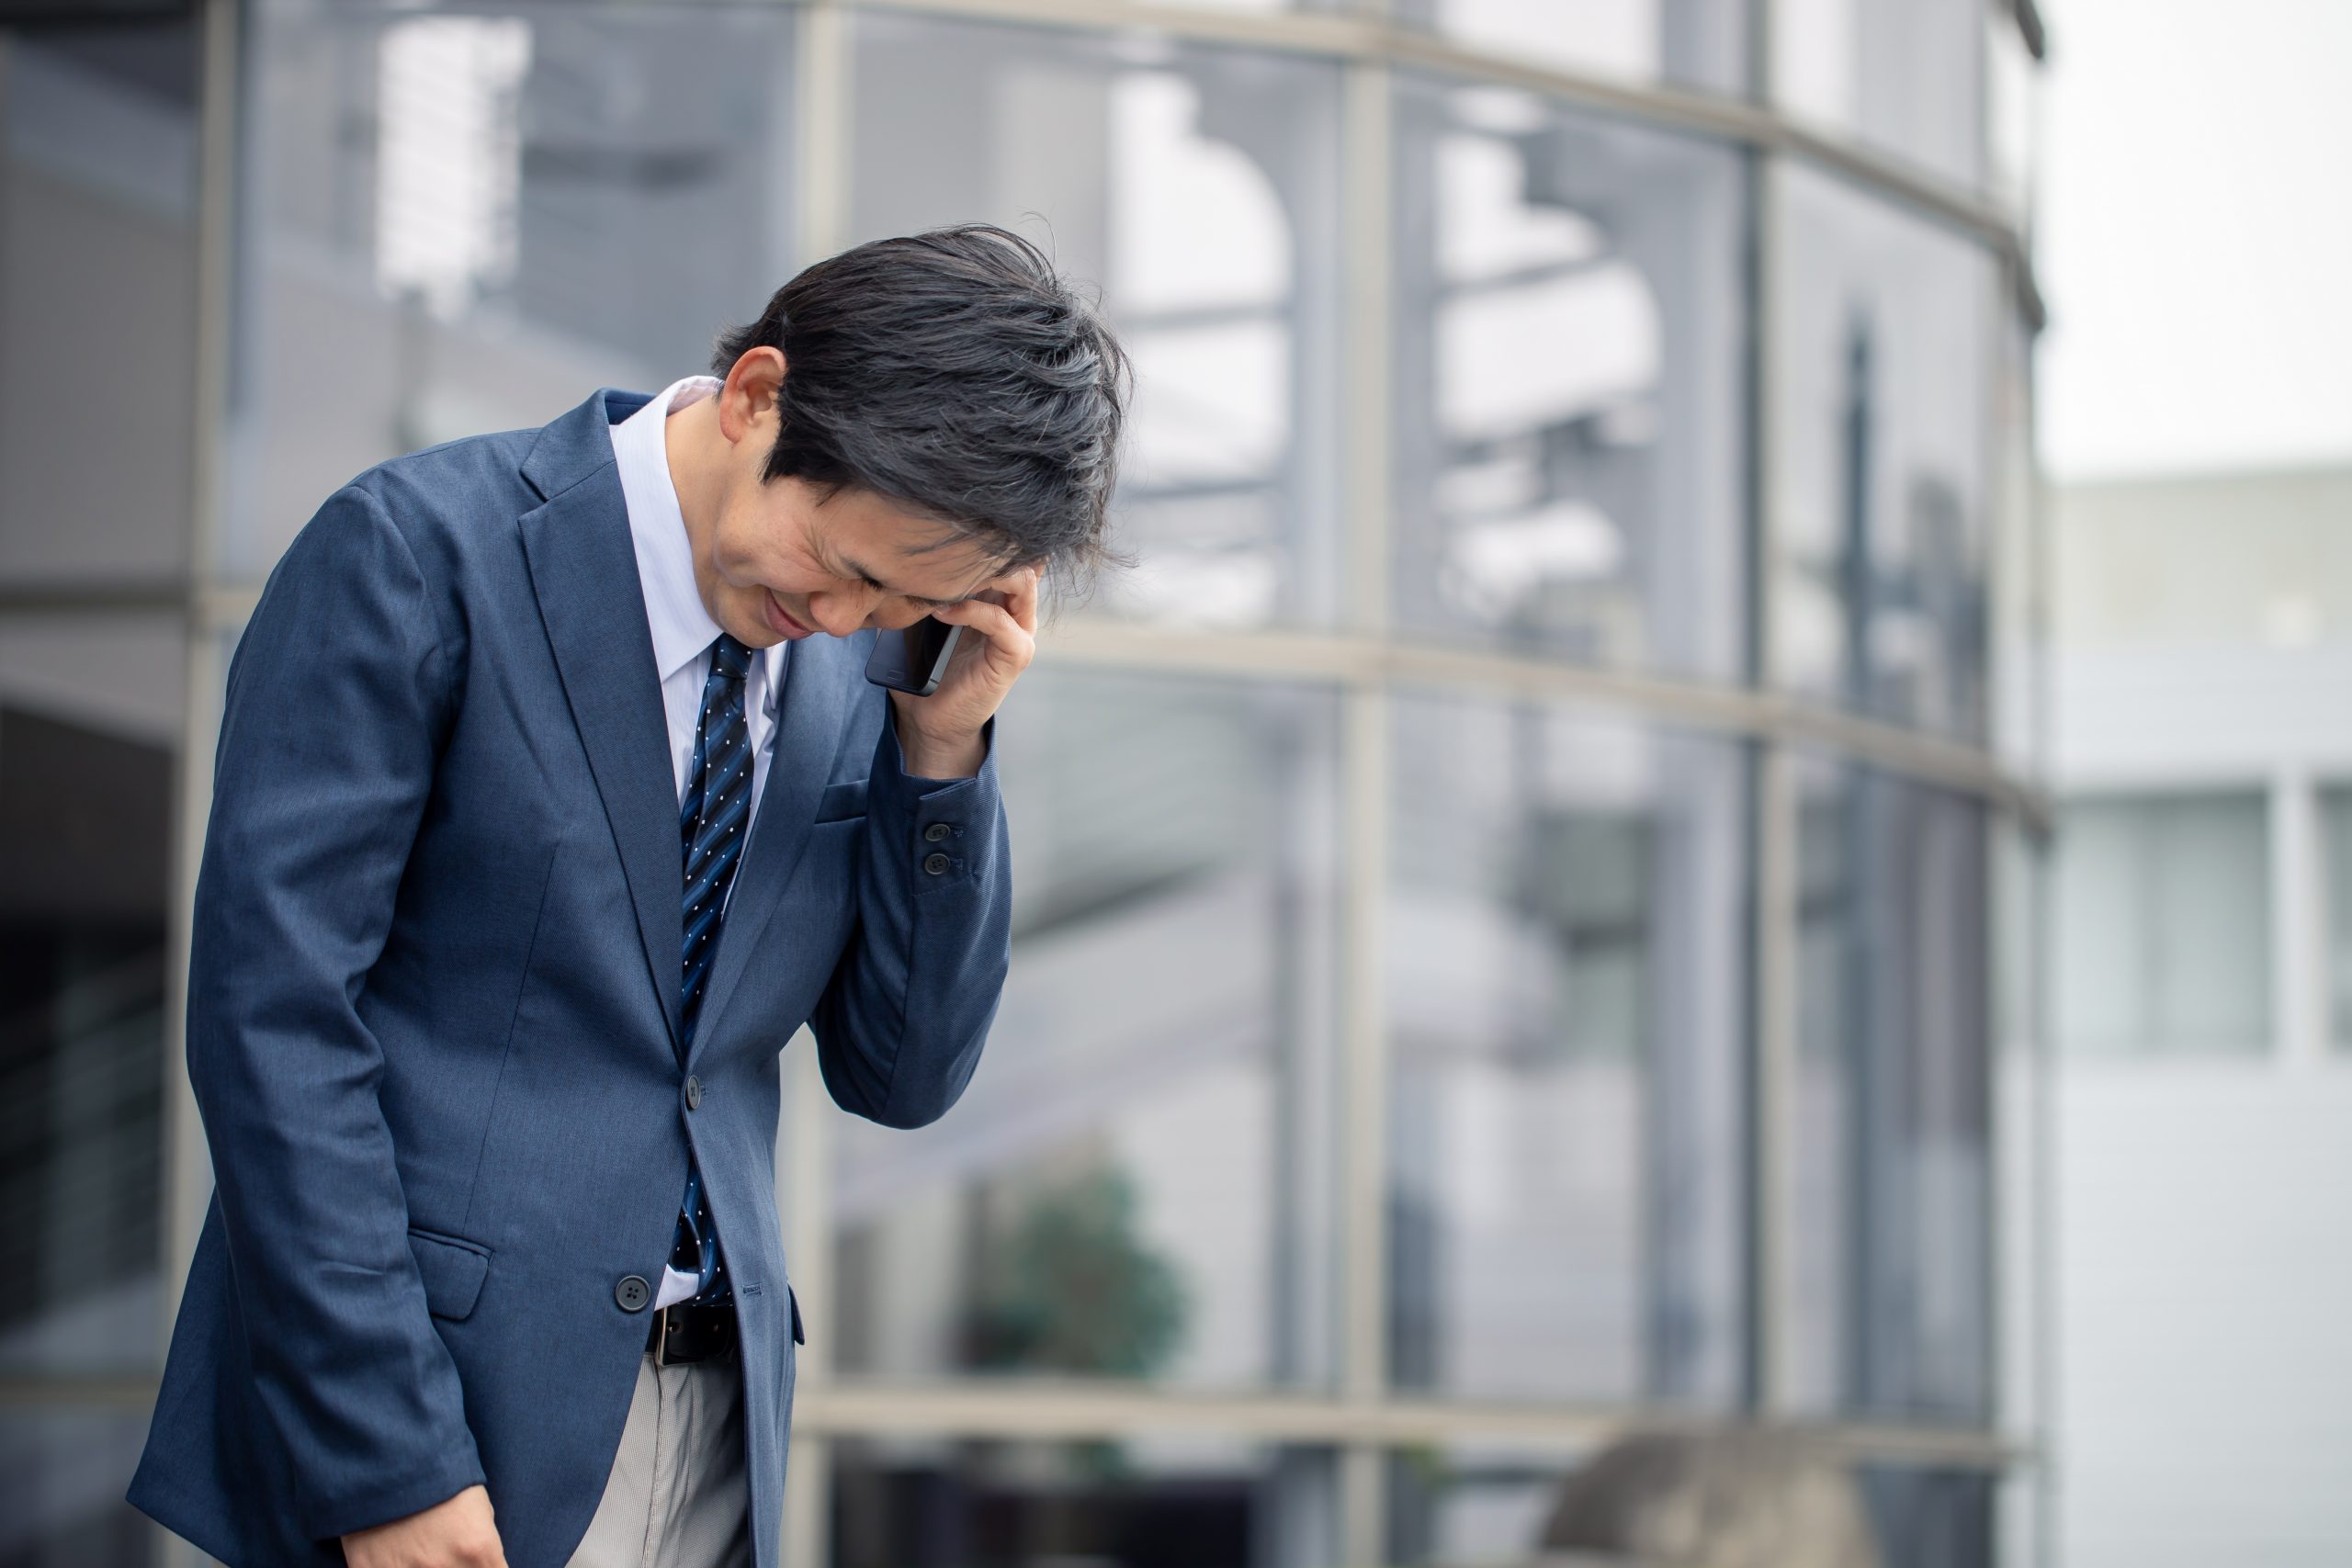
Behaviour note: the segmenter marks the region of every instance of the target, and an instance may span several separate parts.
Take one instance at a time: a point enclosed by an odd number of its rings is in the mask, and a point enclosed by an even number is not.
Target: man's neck
[[[695,560],[697,581],[711,553],[709,533],[715,526],[718,504],[713,479],[723,470],[711,446],[725,445],[718,422],[718,398],[712,395],[668,413],[662,423],[665,458]]]

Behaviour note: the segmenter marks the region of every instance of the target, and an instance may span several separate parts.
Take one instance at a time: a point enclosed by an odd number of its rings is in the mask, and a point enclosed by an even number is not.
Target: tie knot
[[[713,671],[733,682],[745,679],[752,651],[743,643],[730,635],[722,633],[713,645]]]

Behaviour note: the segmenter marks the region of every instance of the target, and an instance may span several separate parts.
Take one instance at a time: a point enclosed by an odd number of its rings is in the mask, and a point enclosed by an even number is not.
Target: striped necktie
[[[730,635],[722,634],[713,646],[711,665],[702,696],[692,766],[680,816],[684,879],[681,1050],[691,1048],[733,874],[741,859],[750,822],[752,762],[743,694],[752,650]],[[697,1276],[696,1302],[718,1301],[729,1294],[698,1166],[690,1159],[686,1190],[670,1267]]]

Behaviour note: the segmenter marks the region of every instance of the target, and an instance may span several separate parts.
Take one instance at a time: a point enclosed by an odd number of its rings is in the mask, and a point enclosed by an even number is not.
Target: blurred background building
[[[2352,137],[2352,9],[2332,0],[2267,0],[2223,37],[2204,7],[2180,0],[2068,0],[2055,14],[2038,259],[2053,300],[2041,404],[2053,577],[2052,784],[2060,798],[2051,1020],[2059,1055],[2054,1115],[2053,1538],[2068,1568],[2309,1568],[2352,1562],[2352,1234],[2341,1213],[2352,1179],[2352,187],[2341,167]]]
[[[825,1103],[808,1049],[790,1050],[778,1192],[811,1340],[802,1359],[786,1518],[792,1566],[1504,1564],[1532,1555],[1566,1483],[1621,1441],[1783,1427],[1804,1450],[1775,1474],[1850,1474],[1866,1531],[1835,1560],[1926,1568],[2043,1562],[2039,856],[2044,806],[2030,237],[2040,17],[2030,0],[885,1],[681,4],[0,3],[0,1563],[141,1563],[163,1548],[121,1502],[209,1178],[176,1044],[185,920],[225,662],[268,569],[321,498],[366,465],[435,440],[548,421],[601,384],[652,389],[690,370],[797,267],[856,241],[969,218],[1018,226],[1102,290],[1139,369],[1122,524],[1144,567],[1063,615],[1002,729],[1019,887],[1014,972],[985,1066],[955,1115],[917,1135],[858,1124]]]
[[[2058,1083],[2059,1369],[2064,1534],[2070,1568],[2186,1568],[2220,1562],[2290,1568],[2352,1561],[2352,1241],[2340,1218],[2352,1163],[2352,463],[2337,468],[2070,484],[2058,491],[2060,769],[2065,795],[2054,913],[2059,967],[2052,1024],[2065,1060]]]

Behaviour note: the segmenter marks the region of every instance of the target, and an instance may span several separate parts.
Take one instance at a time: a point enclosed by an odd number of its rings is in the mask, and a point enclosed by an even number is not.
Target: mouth
[[[814,635],[811,629],[803,626],[785,612],[772,592],[763,592],[763,614],[769,627],[788,640],[796,640]]]

